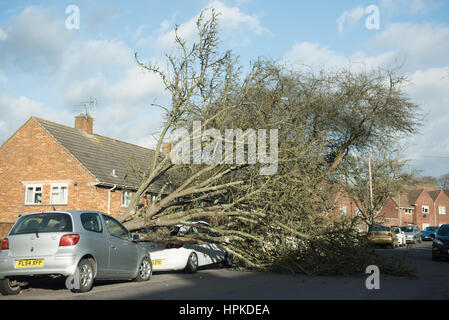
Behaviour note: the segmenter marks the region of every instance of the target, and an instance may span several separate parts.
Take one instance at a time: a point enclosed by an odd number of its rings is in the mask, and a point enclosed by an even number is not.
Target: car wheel
[[[185,272],[190,273],[194,273],[197,271],[198,267],[198,258],[197,256],[193,251],[189,256],[186,267],[184,268]]]
[[[226,253],[225,259],[222,263],[224,267],[228,267],[226,268],[232,267],[233,263],[233,255],[228,253]]]
[[[146,281],[150,280],[152,273],[152,262],[150,258],[146,257],[144,257],[139,265],[137,276],[133,281],[140,282]]]
[[[82,259],[79,264],[78,267],[77,271],[79,276],[79,279],[75,279],[73,280],[78,281],[78,287],[80,288],[72,288],[71,291],[75,293],[82,293],[90,291],[92,289],[94,278],[94,270],[91,262],[87,259]]]
[[[20,293],[21,289],[20,285],[15,281],[8,278],[4,278],[6,279],[0,280],[0,292],[4,295],[16,295]]]

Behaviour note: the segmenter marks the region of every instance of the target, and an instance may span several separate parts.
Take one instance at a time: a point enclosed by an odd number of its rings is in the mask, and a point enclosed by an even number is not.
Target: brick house
[[[379,218],[383,220],[385,225],[401,225],[412,224],[416,225],[422,230],[428,226],[438,225],[449,223],[449,196],[447,192],[438,188],[438,186],[422,185],[411,187],[404,193],[395,197],[390,198],[383,207],[379,214]]]
[[[15,132],[0,148],[0,238],[7,233],[20,214],[38,211],[51,210],[91,209],[109,213],[116,217],[125,211],[133,193],[140,184],[139,168],[144,168],[154,151],[149,149],[99,135],[93,133],[93,118],[86,114],[75,116],[75,127],[70,127],[34,117],[32,117]],[[159,187],[149,190],[147,200],[159,192]]]

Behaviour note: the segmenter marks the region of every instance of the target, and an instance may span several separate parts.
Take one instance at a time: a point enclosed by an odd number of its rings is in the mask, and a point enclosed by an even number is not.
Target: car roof
[[[105,213],[94,210],[55,210],[53,211],[39,211],[30,213],[22,214],[21,217],[35,214],[52,213],[64,213],[74,215],[80,215],[84,213],[92,213],[105,214]]]

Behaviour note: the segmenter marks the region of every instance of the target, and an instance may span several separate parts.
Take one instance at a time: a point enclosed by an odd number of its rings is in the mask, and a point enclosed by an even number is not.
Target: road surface
[[[435,262],[431,260],[431,242],[424,242],[411,248],[387,249],[379,249],[383,254],[404,255],[408,265],[412,267],[416,272],[418,279],[413,279],[383,275],[380,276],[380,289],[367,290],[365,283],[368,275],[361,275],[350,277],[338,276],[334,277],[310,276],[300,275],[294,276],[266,273],[238,271],[217,267],[200,270],[194,274],[188,274],[171,272],[154,274],[149,282],[139,283],[124,281],[107,282],[98,280],[90,292],[82,294],[75,294],[64,288],[64,281],[52,280],[40,281],[33,283],[16,296],[0,296],[0,300],[33,299],[55,299],[59,300],[74,299],[88,300],[93,299],[131,299],[136,300],[147,299],[172,300],[176,299],[195,300],[267,300],[318,299],[449,299],[449,261]]]

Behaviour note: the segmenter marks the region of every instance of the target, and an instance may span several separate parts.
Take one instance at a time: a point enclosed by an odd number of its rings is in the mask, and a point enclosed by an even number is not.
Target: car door
[[[129,233],[123,225],[113,218],[109,216],[103,215],[104,221],[109,234],[109,268],[110,272],[119,277],[128,277],[133,276],[137,268],[138,249],[137,244],[132,241]]]
[[[97,264],[97,279],[106,278],[108,277],[109,269],[109,241],[107,231],[105,231],[99,214],[92,212],[81,213],[80,217],[82,225],[85,231],[86,242],[86,246],[88,246],[93,254]]]

